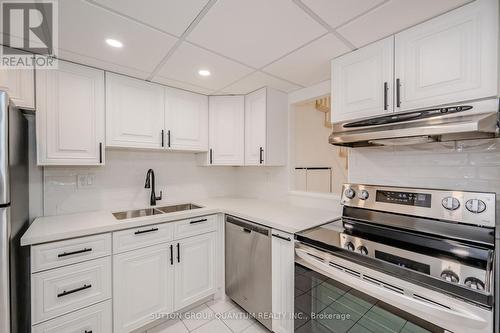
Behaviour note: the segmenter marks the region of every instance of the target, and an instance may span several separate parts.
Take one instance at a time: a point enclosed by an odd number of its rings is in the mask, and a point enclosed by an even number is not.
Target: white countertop
[[[30,245],[120,230],[153,224],[162,223],[218,213],[230,214],[242,218],[273,228],[290,233],[295,233],[339,218],[341,213],[340,203],[337,210],[328,210],[299,206],[290,203],[255,199],[222,197],[195,201],[194,203],[204,207],[199,209],[121,220],[116,220],[111,212],[99,211],[63,215],[38,217],[31,225],[21,239],[21,245]]]

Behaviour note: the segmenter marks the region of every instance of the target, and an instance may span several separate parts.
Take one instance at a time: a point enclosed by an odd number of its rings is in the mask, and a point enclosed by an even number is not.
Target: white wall
[[[478,140],[457,142],[441,143],[402,147],[384,147],[351,149],[349,160],[349,181],[355,183],[379,184],[401,186],[437,188],[460,190],[483,191],[496,192],[500,191],[500,139],[493,139],[489,140]]]
[[[44,215],[51,215],[93,210],[118,210],[144,207],[149,206],[150,190],[144,188],[146,173],[149,168],[154,169],[156,178],[157,191],[163,190],[163,200],[157,204],[179,203],[211,196],[226,196],[235,194],[235,168],[227,167],[201,167],[197,165],[195,153],[187,153],[118,150],[106,150],[106,165],[102,167],[44,167]],[[93,174],[95,178],[94,186],[88,188],[77,188],[77,175]]]

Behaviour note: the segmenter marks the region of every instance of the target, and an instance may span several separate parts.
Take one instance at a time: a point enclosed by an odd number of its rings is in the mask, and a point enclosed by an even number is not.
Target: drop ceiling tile
[[[361,16],[338,29],[337,31],[356,46],[360,47],[400,31],[443,13],[453,9],[471,1],[472,0],[421,0],[417,1],[413,0],[392,0],[366,14]]]
[[[171,36],[125,18],[86,2],[85,1],[59,1],[59,48],[72,53],[125,67],[133,68],[146,72],[152,72],[175,43],[177,39]],[[105,42],[105,38],[113,38],[123,42],[123,48],[118,49],[108,46]]]
[[[220,89],[250,73],[252,69],[211,52],[193,45],[184,41],[162,67],[156,75],[159,76],[191,84],[215,91]],[[210,71],[211,75],[207,77],[203,77],[197,74],[199,69],[206,69]]]
[[[246,94],[250,92],[254,91],[265,86],[268,86],[273,88],[279,90],[286,92],[290,92],[302,88],[302,87],[274,77],[264,73],[258,71],[253,73],[239,81],[229,86],[222,89],[221,94]]]
[[[335,28],[345,23],[351,19],[384,2],[386,0],[334,0],[336,1],[328,0],[302,0],[302,2],[332,27]]]
[[[170,33],[179,36],[183,33],[204,7],[208,2],[208,0],[167,0],[148,0],[144,1],[130,0],[90,0],[96,3],[111,9],[122,14],[146,23],[156,28]]]
[[[263,71],[267,72],[304,86],[309,86],[330,78],[330,60],[340,55],[350,51],[350,48],[345,45],[341,40],[332,34],[328,34],[323,37],[281,59],[274,63],[264,68]]]
[[[187,83],[159,76],[155,76],[153,80],[151,81],[153,82],[165,85],[172,87],[206,95],[209,95],[213,90],[208,89]]]
[[[150,76],[150,72],[144,71],[131,67],[121,66],[115,63],[102,60],[86,56],[64,50],[60,49],[59,48],[58,57],[59,59],[71,61],[76,63],[83,64],[116,73],[122,74],[141,79],[145,79]]]
[[[328,31],[290,0],[219,0],[210,10],[186,39],[192,42],[254,67],[259,68]]]

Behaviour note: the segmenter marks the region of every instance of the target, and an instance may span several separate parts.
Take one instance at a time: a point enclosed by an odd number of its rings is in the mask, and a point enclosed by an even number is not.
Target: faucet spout
[[[148,169],[146,177],[145,188],[151,188],[150,205],[155,207],[157,199],[158,200],[162,200],[162,191],[160,191],[160,196],[158,197],[156,196],[155,189],[155,175],[153,169]]]

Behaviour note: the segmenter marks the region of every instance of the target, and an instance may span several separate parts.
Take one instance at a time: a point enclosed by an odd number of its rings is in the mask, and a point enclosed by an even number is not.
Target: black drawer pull
[[[92,287],[92,286],[90,283],[89,285],[85,285],[81,287],[71,290],[67,291],[63,291],[63,292],[57,295],[58,298],[66,296],[74,293],[88,289]]]
[[[259,152],[259,164],[263,164],[264,160],[263,155],[263,149],[264,148],[260,147]]]
[[[251,233],[252,231],[253,230],[243,227],[242,230],[247,233]]]
[[[93,251],[92,250],[92,248],[83,248],[85,249],[70,252],[66,252],[59,254],[58,253],[58,258],[64,257],[72,255],[84,253]]]
[[[272,234],[272,236],[276,237],[283,240],[290,241],[291,241],[291,238],[290,237],[286,237],[276,234]]]
[[[207,219],[199,219],[201,220],[191,221],[190,220],[190,224],[195,224],[208,221]]]
[[[93,333],[91,329],[90,331],[87,330],[86,329],[84,333]]]
[[[156,228],[150,228],[152,229],[144,230],[140,230],[135,232],[134,234],[136,235],[152,232],[158,231],[160,229]]]

